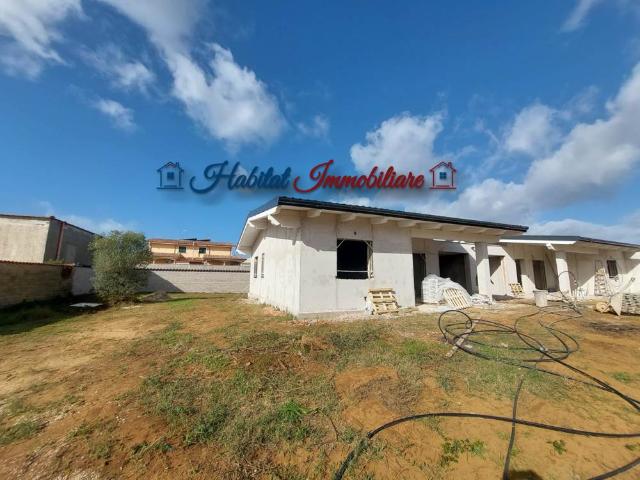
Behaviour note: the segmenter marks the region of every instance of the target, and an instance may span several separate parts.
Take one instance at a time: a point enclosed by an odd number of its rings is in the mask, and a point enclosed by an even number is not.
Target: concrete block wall
[[[145,269],[148,273],[147,283],[144,291],[188,292],[197,293],[247,293],[249,289],[249,270],[239,267],[203,267],[179,269],[150,266]]]
[[[5,262],[0,261],[0,307],[3,307],[30,301],[46,300],[54,298],[67,296],[71,294],[72,280],[72,266],[29,263]]]

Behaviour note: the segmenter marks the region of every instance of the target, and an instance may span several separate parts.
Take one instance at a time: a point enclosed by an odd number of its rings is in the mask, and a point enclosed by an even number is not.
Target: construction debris
[[[395,292],[392,288],[380,288],[376,289],[370,289],[367,296],[367,310],[370,310],[372,314],[397,313],[399,310]]]

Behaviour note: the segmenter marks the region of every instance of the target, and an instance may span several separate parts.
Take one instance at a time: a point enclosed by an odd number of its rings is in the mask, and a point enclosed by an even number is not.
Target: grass
[[[518,361],[518,352],[507,348],[477,347],[494,360],[480,359],[459,350],[451,359],[443,357],[451,347],[439,340],[435,317],[421,316],[332,323],[301,324],[230,296],[172,298],[168,302],[144,303],[134,310],[109,309],[94,316],[106,324],[111,318],[133,317],[138,324],[147,321],[157,330],[125,343],[111,357],[101,358],[100,369],[112,362],[115,378],[141,380],[104,400],[117,409],[127,409],[121,418],[134,418],[146,436],[126,434],[127,423],[92,419],[70,426],[65,441],[76,447],[80,457],[96,465],[124,465],[122,475],[132,476],[129,464],[136,465],[135,477],[160,464],[189,465],[180,474],[226,478],[328,478],[335,470],[343,452],[359,446],[369,426],[364,405],[372,405],[380,421],[427,410],[469,410],[477,399],[511,401],[520,378],[524,378],[523,392],[554,402],[568,402],[568,387],[563,379],[498,361],[506,357]],[[384,478],[391,464],[445,477],[459,462],[477,457],[492,458],[483,439],[456,438],[449,420],[430,417],[413,425],[426,433],[424,442],[392,435],[365,442],[348,474],[348,478]],[[61,400],[36,407],[25,401],[29,396],[1,399],[0,445],[39,435],[51,411],[71,403],[83,409],[82,398],[60,394]],[[21,332],[21,322],[44,327],[39,332],[64,330],[68,318],[58,306],[37,305],[11,313],[14,322],[4,326]],[[562,455],[567,451],[563,440],[540,441],[539,449],[550,455]],[[610,376],[623,383],[633,382],[635,373],[615,372]],[[413,458],[413,452],[429,445],[431,460]],[[68,392],[86,395],[88,407],[92,382]],[[27,387],[28,394],[43,396],[53,384],[41,384],[39,390]],[[640,449],[640,445],[628,443],[627,450]],[[209,452],[203,463],[202,452]]]
[[[466,438],[462,439],[445,440],[441,445],[442,452],[441,453],[439,463],[441,467],[448,467],[453,464],[458,463],[459,459],[462,454],[469,454],[473,456],[484,456],[486,450],[486,446],[484,442],[480,440],[472,441]]]
[[[555,440],[551,441],[546,442],[551,445],[553,449],[556,454],[560,455],[564,454],[567,450],[566,448],[566,444],[564,440]]]
[[[0,429],[0,445],[5,445],[34,436],[38,432],[45,427],[43,423],[32,420],[23,420],[11,426]]]
[[[612,375],[614,379],[615,379],[620,382],[625,383],[629,383],[633,380],[633,376],[630,373],[626,372],[614,372]]]

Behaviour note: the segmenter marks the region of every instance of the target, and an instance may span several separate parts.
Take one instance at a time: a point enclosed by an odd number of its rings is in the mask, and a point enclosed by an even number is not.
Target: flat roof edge
[[[357,213],[393,217],[410,220],[429,221],[486,228],[491,228],[514,231],[515,232],[525,232],[529,229],[527,226],[460,218],[410,212],[373,207],[363,206],[290,197],[280,196],[273,199],[261,206],[249,212],[247,219],[271,208],[278,206],[288,206],[317,209],[350,213]]]

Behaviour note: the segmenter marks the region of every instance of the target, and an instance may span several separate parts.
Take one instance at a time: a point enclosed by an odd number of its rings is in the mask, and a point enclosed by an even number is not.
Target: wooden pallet
[[[443,296],[446,302],[452,307],[458,309],[466,308],[471,306],[468,300],[460,290],[452,288],[448,288],[443,291]]]
[[[368,295],[368,299],[373,307],[373,314],[396,313],[399,311],[399,307],[397,303],[395,292],[392,288],[380,288],[378,289],[370,289]]]
[[[509,286],[513,295],[513,296],[518,297],[524,296],[524,291],[520,283],[510,283]]]

